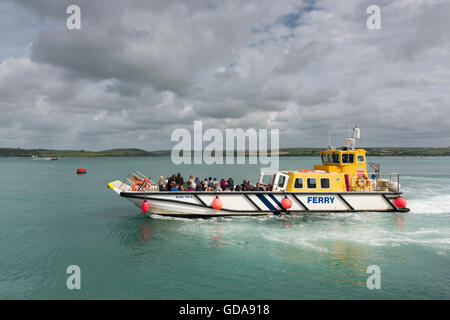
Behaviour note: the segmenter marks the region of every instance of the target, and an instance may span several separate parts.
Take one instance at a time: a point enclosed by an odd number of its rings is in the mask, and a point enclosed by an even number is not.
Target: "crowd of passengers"
[[[239,191],[270,191],[273,189],[270,185],[266,188],[264,188],[258,184],[252,184],[251,182],[244,179],[242,184],[235,184],[232,178],[225,179],[223,178],[219,180],[211,177],[200,180],[197,176],[194,180],[192,174],[186,182],[180,173],[178,174],[174,174],[168,178],[161,176],[158,183],[159,191],[202,191],[219,192],[226,191],[224,192]]]

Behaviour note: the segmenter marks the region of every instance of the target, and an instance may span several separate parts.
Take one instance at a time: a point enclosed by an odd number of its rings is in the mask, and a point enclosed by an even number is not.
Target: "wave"
[[[450,239],[447,234],[443,237],[432,237],[424,238],[419,235],[425,234],[415,232],[403,234],[401,233],[394,233],[383,230],[372,231],[366,232],[354,232],[350,233],[344,232],[317,232],[314,234],[304,234],[301,238],[293,237],[288,237],[269,235],[263,237],[267,240],[290,245],[299,246],[316,251],[323,252],[330,252],[326,245],[332,243],[336,243],[336,241],[344,241],[363,244],[364,245],[378,247],[388,247],[398,246],[405,244],[414,244],[422,246],[426,246],[440,250],[440,254],[446,255],[446,251],[450,250]],[[437,233],[441,234],[443,232],[437,231],[433,231],[429,233]],[[320,246],[315,242],[321,242]]]
[[[320,252],[328,253],[330,251],[326,248],[317,246],[308,241],[308,240],[296,238],[292,239],[283,239],[273,236],[267,236],[267,235],[263,237],[267,240],[281,243],[285,244],[292,245],[297,245],[304,248],[309,249]]]
[[[423,197],[409,200],[408,202],[408,206],[411,210],[410,214],[414,214],[418,215],[422,214],[431,215],[450,216],[450,194],[442,195],[436,195],[427,197]]]
[[[424,215],[431,215],[450,216],[450,176],[403,176],[401,179],[402,189],[404,196],[408,202],[408,206],[411,210],[411,214]]]

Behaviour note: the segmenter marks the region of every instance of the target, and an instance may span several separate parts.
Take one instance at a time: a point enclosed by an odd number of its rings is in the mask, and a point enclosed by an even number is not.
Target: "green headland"
[[[30,157],[34,156],[43,157],[122,157],[145,156],[170,156],[171,150],[147,151],[140,149],[133,148],[127,149],[113,149],[101,151],[73,150],[32,149],[10,148],[0,148],[0,157]],[[433,148],[409,147],[405,148],[395,147],[367,147],[366,150],[368,156],[450,156],[450,147],[442,148]],[[280,156],[317,156],[325,148],[280,148]]]

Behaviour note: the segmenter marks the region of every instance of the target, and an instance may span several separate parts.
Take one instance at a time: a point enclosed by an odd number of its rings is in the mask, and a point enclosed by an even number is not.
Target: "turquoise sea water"
[[[107,188],[108,182],[125,177],[129,171],[138,170],[157,180],[158,176],[180,171],[186,178],[191,172],[194,176],[233,177],[237,182],[245,178],[256,182],[259,166],[176,166],[167,158],[68,158],[58,161],[50,161],[0,157],[0,180],[2,184],[0,199],[0,299],[293,299],[450,299],[450,158],[370,158],[382,163],[382,170],[402,173],[401,184],[411,212],[399,215],[392,213],[354,213],[293,216],[193,219],[147,217],[136,207]],[[311,168],[317,158],[280,158],[281,169]],[[366,287],[367,267],[375,264],[381,268],[381,289],[370,290]],[[68,290],[66,267],[77,264],[81,270],[81,290]],[[75,169],[85,166],[88,175],[75,175]]]

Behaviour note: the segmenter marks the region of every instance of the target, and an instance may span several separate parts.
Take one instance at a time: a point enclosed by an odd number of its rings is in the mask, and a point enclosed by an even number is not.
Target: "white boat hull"
[[[108,186],[121,196],[127,198],[141,209],[143,200],[149,201],[149,209],[147,214],[193,217],[229,216],[256,215],[270,215],[284,213],[337,212],[384,212],[407,211],[410,209],[401,209],[396,207],[392,200],[398,197],[401,193],[383,192],[349,192],[327,193],[317,192],[313,193],[295,192],[268,192],[264,191],[256,192],[162,192],[150,192],[132,191],[119,181],[111,183]],[[223,206],[221,210],[213,209],[211,203],[216,196],[222,200]],[[281,203],[284,197],[288,197],[292,203],[292,207],[287,210],[282,207]]]

